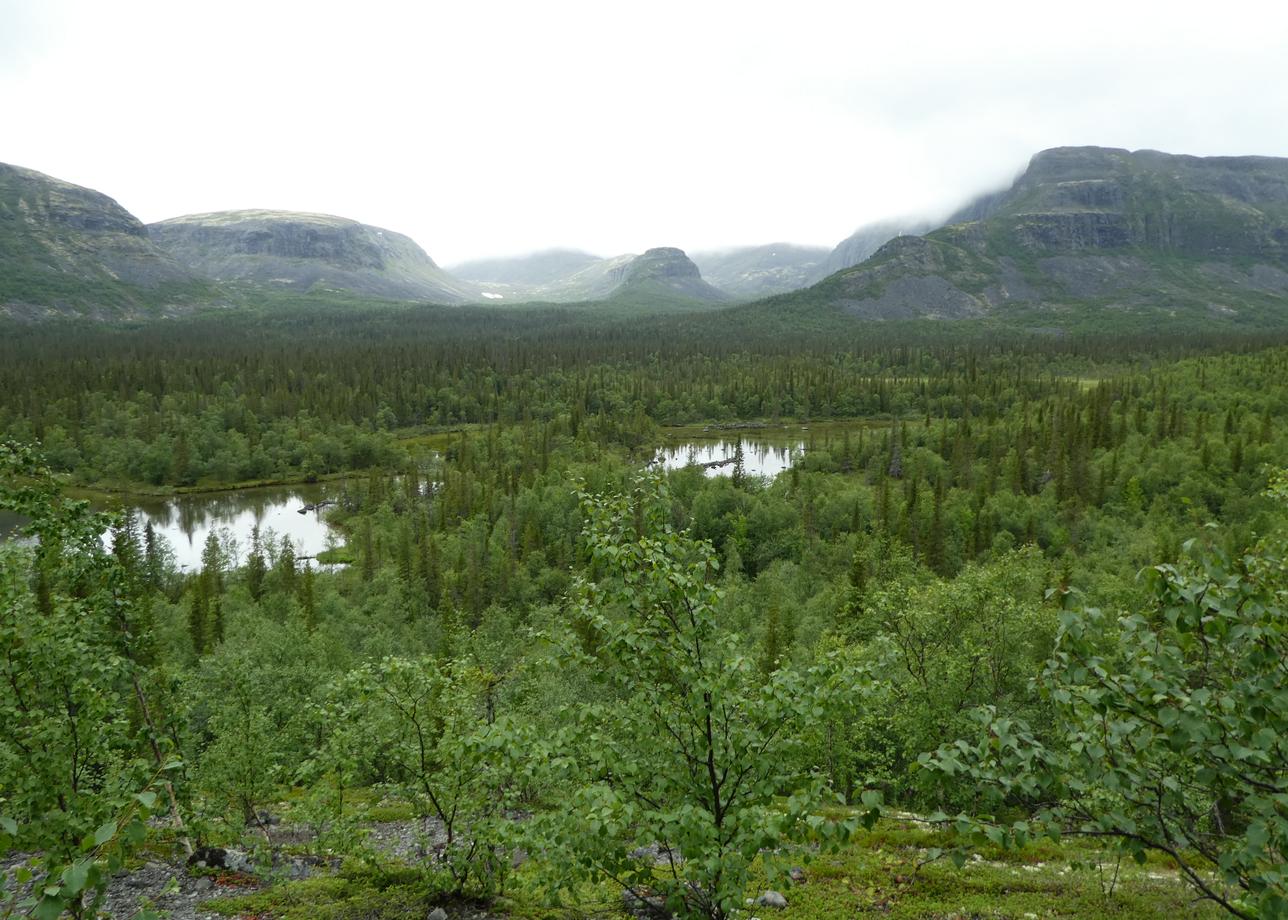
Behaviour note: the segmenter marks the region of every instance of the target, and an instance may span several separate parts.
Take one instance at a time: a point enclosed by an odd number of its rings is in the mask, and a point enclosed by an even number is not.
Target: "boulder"
[[[784,895],[776,891],[771,890],[767,890],[758,897],[755,902],[756,906],[783,909],[789,905]]]

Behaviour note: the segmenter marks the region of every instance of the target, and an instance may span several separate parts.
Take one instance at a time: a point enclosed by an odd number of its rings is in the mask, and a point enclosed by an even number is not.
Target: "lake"
[[[204,543],[211,531],[224,531],[236,547],[239,564],[246,559],[254,526],[259,526],[262,540],[290,538],[297,557],[311,557],[331,546],[343,544],[343,537],[316,511],[299,514],[301,507],[341,496],[345,482],[335,482],[262,487],[167,497],[130,496],[94,501],[97,508],[133,506],[138,516],[140,530],[148,523],[169,543],[180,570],[199,570]],[[824,445],[859,426],[878,427],[889,422],[854,421],[801,425],[769,426],[738,431],[690,428],[673,431],[667,443],[658,448],[655,461],[666,469],[680,469],[694,463],[705,466],[704,474],[711,477],[731,475],[733,456],[741,439],[745,475],[771,478],[788,469],[815,443]],[[0,540],[9,537],[20,523],[16,516],[0,510]]]
[[[732,475],[734,467],[733,461],[740,438],[726,434],[710,438],[696,439],[659,448],[656,461],[665,469],[680,469],[693,464],[705,466],[704,474],[711,477]],[[806,442],[800,438],[786,440],[779,438],[762,440],[753,435],[742,437],[743,457],[743,468],[746,475],[772,478],[790,467],[806,450]]]
[[[127,502],[137,513],[140,530],[150,522],[156,534],[165,538],[173,551],[176,565],[182,570],[199,570],[204,543],[212,531],[227,531],[237,550],[239,563],[244,561],[250,548],[253,528],[259,526],[262,540],[272,539],[279,544],[283,537],[290,539],[297,557],[312,556],[329,547],[343,542],[341,535],[327,524],[318,511],[299,513],[302,506],[338,496],[344,487],[341,482],[251,488],[224,492],[189,494],[166,498],[139,496],[93,502],[101,510],[124,507]],[[6,512],[0,512],[0,538],[8,537],[19,524],[18,517]]]

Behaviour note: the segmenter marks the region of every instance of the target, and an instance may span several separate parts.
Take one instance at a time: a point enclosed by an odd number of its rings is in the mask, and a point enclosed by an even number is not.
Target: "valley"
[[[565,918],[1093,917],[1283,917],[1285,695],[1288,407],[1288,160],[1195,158],[1096,147],[1042,151],[1013,184],[935,222],[869,224],[834,249],[780,244],[690,255],[671,245],[609,258],[569,249],[441,267],[410,236],[344,218],[273,209],[213,212],[143,225],[108,198],[26,170],[0,170],[0,431],[0,916]]]

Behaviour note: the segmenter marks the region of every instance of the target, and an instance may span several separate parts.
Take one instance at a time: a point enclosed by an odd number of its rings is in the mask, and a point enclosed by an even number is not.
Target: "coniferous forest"
[[[1147,334],[1135,328],[1082,335],[931,323],[727,326],[707,315],[625,318],[552,308],[318,307],[304,311],[229,311],[140,324],[9,324],[0,339],[0,498],[24,536],[0,545],[0,915],[222,916],[291,918],[672,916],[690,917],[1244,917],[1288,917],[1288,341],[1273,333]],[[133,511],[132,499],[299,481],[331,486],[323,516],[340,539],[313,559],[273,532],[211,534],[193,567]],[[715,469],[651,462],[668,442],[715,433],[738,443],[731,460]],[[775,477],[747,470],[743,447],[788,426],[803,448]],[[185,879],[162,893],[118,885],[177,858]]]

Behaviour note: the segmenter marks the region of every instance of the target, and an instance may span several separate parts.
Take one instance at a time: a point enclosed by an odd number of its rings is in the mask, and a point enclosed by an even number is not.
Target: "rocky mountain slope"
[[[934,225],[928,221],[890,220],[865,225],[841,242],[817,264],[809,276],[807,283],[814,283],[830,275],[859,264],[872,256],[886,243],[898,236],[924,234],[934,229]]]
[[[669,247],[660,247],[648,250],[624,266],[621,275],[621,284],[610,293],[610,299],[646,300],[652,298],[667,300],[688,300],[706,303],[718,303],[732,299],[729,295],[715,288],[703,279],[699,268],[681,249]]]
[[[783,243],[774,244],[692,254],[691,258],[700,270],[702,277],[713,286],[738,298],[753,299],[806,287],[820,276],[817,271],[829,254],[828,249]]]
[[[151,243],[144,224],[106,195],[22,167],[0,164],[0,312],[33,317],[51,313],[81,313],[102,317],[142,314],[181,308],[207,292],[197,275]]]
[[[809,297],[862,317],[889,319],[917,317],[954,318],[1033,311],[1057,315],[1088,308],[1211,316],[1229,319],[1288,318],[1288,159],[1261,157],[1192,157],[1081,146],[1039,152],[1010,189],[979,198],[942,227],[923,236],[901,236],[888,241],[869,261],[830,277],[808,292]]]
[[[335,216],[297,212],[245,210],[184,216],[149,225],[148,232],[158,246],[187,268],[217,281],[251,282],[301,291],[339,291],[395,299],[451,304],[480,299],[477,289],[442,270],[409,236]]]

